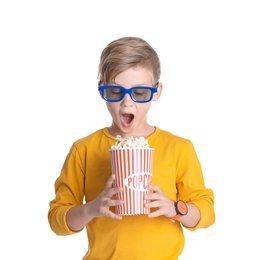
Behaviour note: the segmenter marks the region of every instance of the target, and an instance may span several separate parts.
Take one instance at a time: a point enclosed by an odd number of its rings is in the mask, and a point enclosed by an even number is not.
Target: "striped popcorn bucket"
[[[122,192],[121,192],[116,195],[116,199],[123,200],[124,204],[116,207],[116,213],[122,215],[134,215],[149,214],[150,210],[144,207],[146,201],[144,199],[145,194],[150,193],[148,189],[149,184],[152,182],[152,172],[153,164],[154,148],[117,148],[115,149],[110,149],[110,156],[111,162],[112,172],[116,177],[114,182],[114,186],[123,188]]]

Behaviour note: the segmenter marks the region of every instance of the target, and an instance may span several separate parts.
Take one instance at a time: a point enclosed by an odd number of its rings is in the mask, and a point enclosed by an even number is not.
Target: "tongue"
[[[122,118],[124,123],[128,124],[131,123],[132,119],[133,121],[134,116],[131,114],[124,114]]]

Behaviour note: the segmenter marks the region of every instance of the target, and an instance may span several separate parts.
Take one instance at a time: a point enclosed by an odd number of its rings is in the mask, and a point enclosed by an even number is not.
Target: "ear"
[[[163,86],[163,84],[161,83],[159,83],[157,93],[154,94],[153,97],[152,101],[158,101],[158,100],[160,97],[162,92]]]
[[[102,92],[100,90],[99,93],[102,99],[103,99],[102,94]]]

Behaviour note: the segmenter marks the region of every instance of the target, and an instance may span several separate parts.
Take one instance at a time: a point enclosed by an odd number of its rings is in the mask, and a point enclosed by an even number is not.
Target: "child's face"
[[[112,117],[113,123],[110,129],[113,134],[119,134],[123,137],[132,136],[146,136],[150,134],[151,130],[151,126],[148,125],[147,120],[147,114],[149,110],[151,105],[151,101],[146,103],[139,103],[132,100],[128,93],[121,101],[115,102],[107,102],[107,107]],[[118,85],[123,87],[127,89],[137,86],[145,86],[150,87],[154,86],[153,75],[151,71],[145,68],[130,68],[116,76],[113,82],[109,82],[109,84]],[[159,97],[161,92],[161,86],[158,87],[158,92],[153,95],[152,101],[156,101]]]

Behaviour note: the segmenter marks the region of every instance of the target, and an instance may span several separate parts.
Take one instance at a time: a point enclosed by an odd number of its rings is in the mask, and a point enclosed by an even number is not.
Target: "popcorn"
[[[149,148],[148,141],[143,137],[132,137],[122,138],[119,134],[116,137],[116,143],[109,148],[112,174],[115,174],[115,179],[113,183],[113,187],[121,187],[122,189],[119,193],[115,194],[115,198],[124,202],[122,205],[115,205],[115,212],[120,215],[141,215],[150,213],[150,209],[145,207],[146,200],[145,199],[145,195],[151,193],[149,186],[152,182],[153,161],[155,148]]]
[[[129,137],[123,138],[119,135],[117,135],[116,138],[116,144],[112,146],[111,145],[111,149],[126,148],[147,148],[149,147],[148,140],[147,140],[143,137]]]

